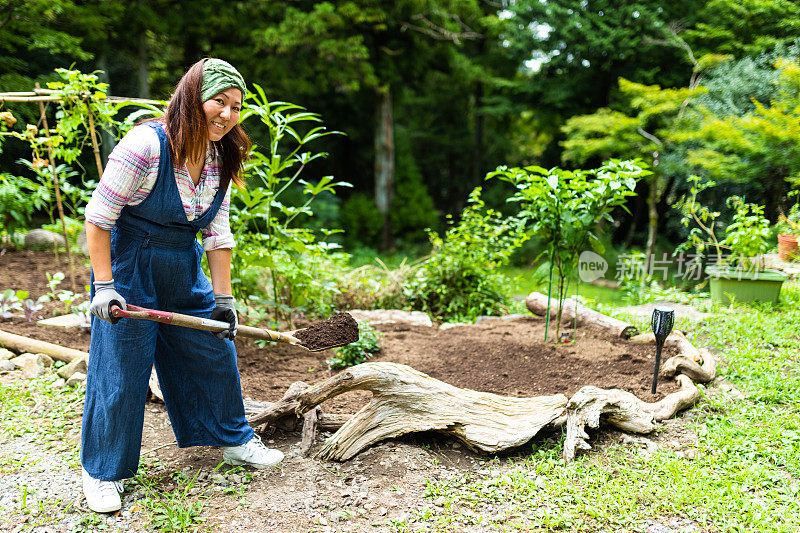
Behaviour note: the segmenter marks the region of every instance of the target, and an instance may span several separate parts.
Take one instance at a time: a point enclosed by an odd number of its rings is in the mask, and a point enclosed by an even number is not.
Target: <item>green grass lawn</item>
[[[547,281],[543,282],[537,278],[535,269],[523,267],[504,267],[501,272],[511,281],[507,292],[517,298],[527,296],[530,292],[537,291],[547,295]],[[593,285],[586,283],[581,283],[579,287],[579,295],[585,298],[606,304],[615,305],[625,305],[625,293],[619,290]],[[574,295],[574,280],[569,289],[570,296]]]
[[[484,530],[499,531],[644,532],[650,522],[668,523],[675,518],[690,520],[707,532],[754,532],[783,533],[800,531],[800,313],[800,282],[785,284],[781,304],[714,309],[716,317],[699,325],[684,321],[677,326],[692,331],[695,345],[708,347],[724,360],[718,373],[742,394],[735,394],[716,384],[701,388],[705,397],[692,409],[680,415],[681,422],[692,436],[693,460],[679,455],[666,445],[644,454],[642,447],[629,444],[608,444],[579,456],[574,462],[565,465],[561,459],[563,439],[559,434],[534,440],[523,452],[508,459],[487,459],[486,468],[502,464],[506,473],[497,477],[468,471],[451,479],[428,479],[425,498],[442,503],[436,512],[421,510],[393,524],[393,530],[445,531]],[[31,432],[43,446],[55,445],[48,437],[77,429],[81,391],[51,388],[44,378],[0,387],[0,431],[13,436]],[[528,271],[508,269],[514,295],[524,295],[537,288]],[[0,473],[17,471],[24,466],[6,454],[0,454]],[[58,450],[72,466],[77,467],[77,445],[72,444]],[[605,311],[617,295],[596,295]],[[649,327],[639,320],[642,332]],[[597,442],[598,433],[593,433],[591,442]]]
[[[455,480],[429,482],[428,498],[445,498],[444,511],[431,519],[437,524],[433,530],[454,531],[468,524],[493,524],[498,531],[559,531],[590,532],[644,531],[650,521],[666,523],[675,517],[692,520],[705,532],[800,532],[800,323],[800,283],[785,285],[781,305],[717,309],[719,316],[694,329],[695,343],[720,353],[726,364],[719,369],[722,376],[745,395],[742,400],[716,386],[703,389],[705,398],[694,409],[682,415],[688,428],[697,435],[696,459],[686,459],[665,446],[648,455],[632,445],[611,445],[579,456],[574,462],[565,465],[560,458],[562,440],[556,437],[534,443],[529,452],[511,461],[512,473],[494,478],[469,474]],[[496,521],[477,518],[488,509],[503,509]],[[410,524],[397,524],[400,531]]]

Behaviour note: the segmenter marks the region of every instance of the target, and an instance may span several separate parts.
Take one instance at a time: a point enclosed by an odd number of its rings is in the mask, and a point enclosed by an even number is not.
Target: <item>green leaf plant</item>
[[[434,231],[427,232],[433,249],[429,257],[425,259],[412,277],[404,283],[403,292],[413,308],[429,313],[437,319],[447,321],[472,321],[482,315],[495,315],[505,310],[507,279],[497,269],[508,264],[511,254],[528,239],[525,229],[526,221],[523,216],[504,217],[497,211],[486,208],[481,196],[481,188],[477,187],[472,192],[458,222],[449,219],[450,226],[442,238]]]
[[[547,255],[550,267],[548,290],[548,310],[554,287],[554,273],[557,303],[556,324],[556,338],[559,338],[564,299],[568,291],[570,274],[576,271],[579,254],[589,247],[602,254],[604,250],[598,235],[602,228],[601,223],[614,221],[611,213],[615,208],[620,207],[627,210],[625,203],[628,197],[635,195],[634,189],[638,180],[651,174],[640,160],[611,160],[594,170],[563,170],[559,168],[546,169],[536,166],[517,168],[500,167],[487,175],[487,179],[496,178],[512,183],[518,191],[507,201],[520,203],[520,214],[528,219],[530,232],[537,235],[546,245],[541,255]],[[546,313],[545,340],[548,340],[550,314]]]
[[[328,156],[323,152],[315,152],[308,147],[312,142],[326,136],[341,133],[325,129],[320,117],[295,104],[269,100],[261,86],[254,84],[254,91],[249,93],[244,103],[241,118],[252,129],[264,128],[269,143],[263,147],[254,145],[244,171],[248,186],[237,191],[231,203],[231,220],[237,244],[233,251],[234,292],[241,301],[258,301],[273,307],[275,322],[290,315],[291,311],[306,303],[319,307],[326,301],[332,301],[332,294],[337,285],[320,273],[326,267],[326,258],[338,245],[322,241],[311,230],[297,226],[297,216],[313,217],[312,203],[323,194],[336,194],[338,188],[352,186],[328,175],[313,183],[301,177],[310,162]],[[284,196],[299,192],[302,199],[299,205],[293,205]],[[323,230],[323,237],[332,234],[337,230]],[[259,276],[266,271],[265,281]]]
[[[726,204],[734,210],[731,221],[725,228],[724,238],[717,235],[717,228],[723,225],[719,220],[721,213],[710,209],[698,201],[698,195],[704,191],[713,187],[717,184],[711,180],[703,181],[698,175],[691,175],[688,180],[692,185],[688,194],[678,200],[674,206],[682,213],[681,223],[687,227],[692,226],[685,242],[678,247],[677,251],[684,251],[692,247],[699,256],[708,258],[709,250],[713,251],[714,261],[717,267],[734,266],[740,268],[757,270],[763,267],[763,260],[758,257],[767,251],[767,240],[770,234],[769,222],[764,216],[764,207],[756,204],[748,203],[738,196],[727,197]]]
[[[74,69],[55,69],[61,80],[48,83],[48,96],[55,97],[55,122],[46,130],[38,125],[30,124],[13,129],[16,120],[10,112],[0,113],[0,142],[7,136],[18,139],[30,145],[31,157],[17,161],[29,170],[34,179],[3,174],[3,188],[0,192],[0,217],[10,224],[5,230],[10,234],[27,226],[33,213],[41,209],[47,212],[51,225],[55,224],[56,201],[54,171],[67,215],[81,220],[84,207],[97,184],[91,172],[84,169],[76,170],[72,165],[80,165],[79,156],[90,142],[92,123],[98,133],[103,130],[118,138],[128,131],[144,113],[157,115],[162,112],[152,104],[126,100],[109,100],[107,96],[108,84],[99,81],[99,72],[86,74]],[[140,108],[122,120],[117,120],[118,113],[128,105]],[[12,199],[15,195],[28,200],[26,205]],[[98,134],[94,137],[101,143],[103,137]]]

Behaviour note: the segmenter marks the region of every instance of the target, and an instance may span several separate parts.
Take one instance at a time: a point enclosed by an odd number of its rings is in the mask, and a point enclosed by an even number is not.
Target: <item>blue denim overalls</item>
[[[246,422],[234,346],[231,341],[218,339],[213,333],[138,319],[123,319],[114,325],[92,316],[90,352],[82,429],[81,463],[88,473],[96,479],[111,481],[134,476],[138,466],[149,377],[154,363],[170,419],[179,447],[198,446],[238,446],[252,439],[253,431]],[[226,192],[219,189],[210,209],[191,222],[187,221],[175,180],[166,134],[159,123],[149,123],[157,132],[160,143],[160,160],[157,180],[150,194],[138,205],[124,207],[111,235],[111,264],[116,289],[130,304],[209,318],[215,305],[212,286],[201,269],[202,249],[196,239],[197,232],[213,221]]]

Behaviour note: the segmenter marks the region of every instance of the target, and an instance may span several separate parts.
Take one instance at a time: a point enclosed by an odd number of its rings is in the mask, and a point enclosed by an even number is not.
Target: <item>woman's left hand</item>
[[[213,320],[228,322],[231,328],[215,333],[218,338],[223,339],[227,338],[233,341],[238,331],[238,319],[235,307],[235,301],[233,295],[218,294],[214,294],[216,306],[209,317]]]

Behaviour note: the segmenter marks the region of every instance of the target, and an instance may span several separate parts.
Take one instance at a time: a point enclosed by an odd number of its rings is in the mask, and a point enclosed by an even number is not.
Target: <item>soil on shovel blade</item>
[[[338,313],[326,320],[313,323],[295,332],[294,336],[301,341],[301,345],[312,351],[317,351],[346,345],[354,342],[359,339],[359,329],[358,324],[354,318],[348,313]]]

